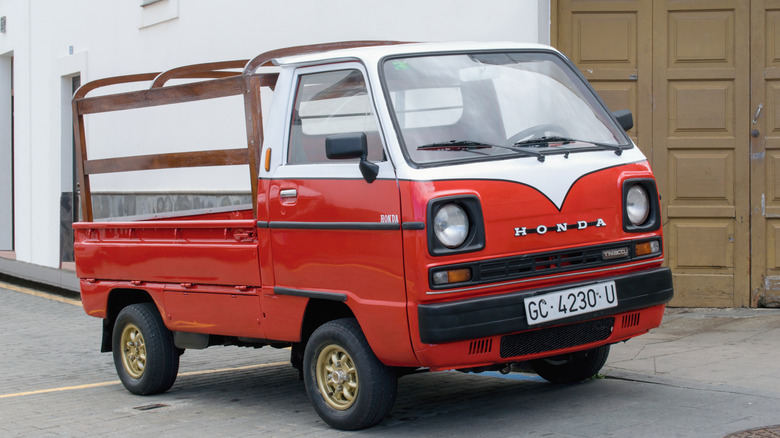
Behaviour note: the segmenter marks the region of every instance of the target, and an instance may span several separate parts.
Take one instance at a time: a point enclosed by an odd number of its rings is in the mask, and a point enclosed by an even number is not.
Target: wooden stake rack
[[[265,52],[250,60],[241,60],[205,63],[180,67],[163,72],[137,74],[100,79],[84,84],[75,93],[72,102],[77,171],[80,185],[82,217],[84,222],[93,222],[90,175],[145,170],[190,167],[249,165],[253,210],[256,214],[259,156],[263,138],[260,87],[274,88],[278,77],[278,73],[257,73],[258,68],[272,65],[274,59],[290,56],[332,50],[382,45],[399,44],[394,41],[347,41],[285,48]],[[133,109],[219,98],[244,95],[247,138],[247,147],[215,150],[118,157],[93,160],[88,159],[85,131],[84,115]],[[113,85],[152,81],[149,89],[88,97],[89,93],[99,88]],[[193,82],[165,86],[171,79],[203,79]]]

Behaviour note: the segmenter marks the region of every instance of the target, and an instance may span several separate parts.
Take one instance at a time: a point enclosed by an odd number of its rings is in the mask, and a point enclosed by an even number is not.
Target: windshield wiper
[[[574,143],[585,143],[602,148],[614,151],[616,155],[622,155],[623,148],[619,145],[616,145],[576,139],[558,136],[551,136],[549,137],[541,137],[522,140],[514,143],[513,146],[522,146],[527,147],[531,146],[542,147],[547,147],[551,143],[560,143],[563,145]]]
[[[436,142],[419,146],[416,150],[431,150],[452,151],[469,150],[493,148],[498,148],[510,150],[516,153],[537,158],[537,161],[544,162],[545,158],[544,155],[539,152],[532,150],[520,149],[513,146],[496,145],[483,142],[468,140],[450,140],[452,141],[440,142]]]
[[[560,143],[564,145],[577,141],[576,140],[559,136],[544,136],[542,137],[536,137],[518,141],[512,144],[515,146],[529,146],[534,145],[543,146],[547,146],[551,143]]]
[[[431,150],[454,151],[467,150],[492,148],[492,145],[481,142],[465,140],[450,140],[452,141],[440,142],[436,142],[419,146],[417,150]]]

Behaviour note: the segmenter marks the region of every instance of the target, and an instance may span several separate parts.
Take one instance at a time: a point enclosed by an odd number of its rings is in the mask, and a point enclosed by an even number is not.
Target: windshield
[[[422,165],[464,160],[504,158],[515,156],[537,157],[541,161],[550,154],[609,149],[617,151],[631,147],[631,142],[620,127],[616,125],[588,86],[561,57],[549,52],[518,52],[418,56],[386,59],[383,65],[383,80],[407,158]]]

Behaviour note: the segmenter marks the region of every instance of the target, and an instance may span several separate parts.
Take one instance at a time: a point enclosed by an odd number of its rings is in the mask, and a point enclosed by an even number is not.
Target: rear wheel
[[[598,373],[606,362],[609,352],[609,344],[589,350],[530,361],[531,368],[541,377],[553,383],[575,383],[589,378]]]
[[[381,421],[393,407],[397,392],[397,378],[393,370],[381,363],[370,348],[357,322],[353,319],[340,319],[326,323],[313,332],[305,348],[303,376],[307,393],[316,411],[324,421],[333,427],[344,430],[356,430],[371,426]]]
[[[113,330],[112,347],[115,366],[120,379],[127,390],[134,394],[148,395],[166,392],[176,380],[179,366],[179,351],[174,345],[172,333],[165,326],[155,305],[151,303],[140,303],[127,306],[118,314]]]

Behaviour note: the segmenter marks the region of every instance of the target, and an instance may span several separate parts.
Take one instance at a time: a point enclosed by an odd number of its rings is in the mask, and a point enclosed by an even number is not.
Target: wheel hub
[[[357,396],[359,386],[357,372],[351,356],[345,349],[337,345],[328,345],[319,353],[315,369],[317,382],[322,397],[329,406],[337,410],[345,410],[352,406]]]
[[[347,373],[343,370],[337,370],[331,373],[330,372],[328,379],[330,384],[340,386],[347,380]]]
[[[146,349],[143,335],[138,327],[133,324],[128,324],[123,329],[121,337],[121,342],[122,350],[121,352],[123,365],[128,374],[135,379],[142,377],[146,366]]]

